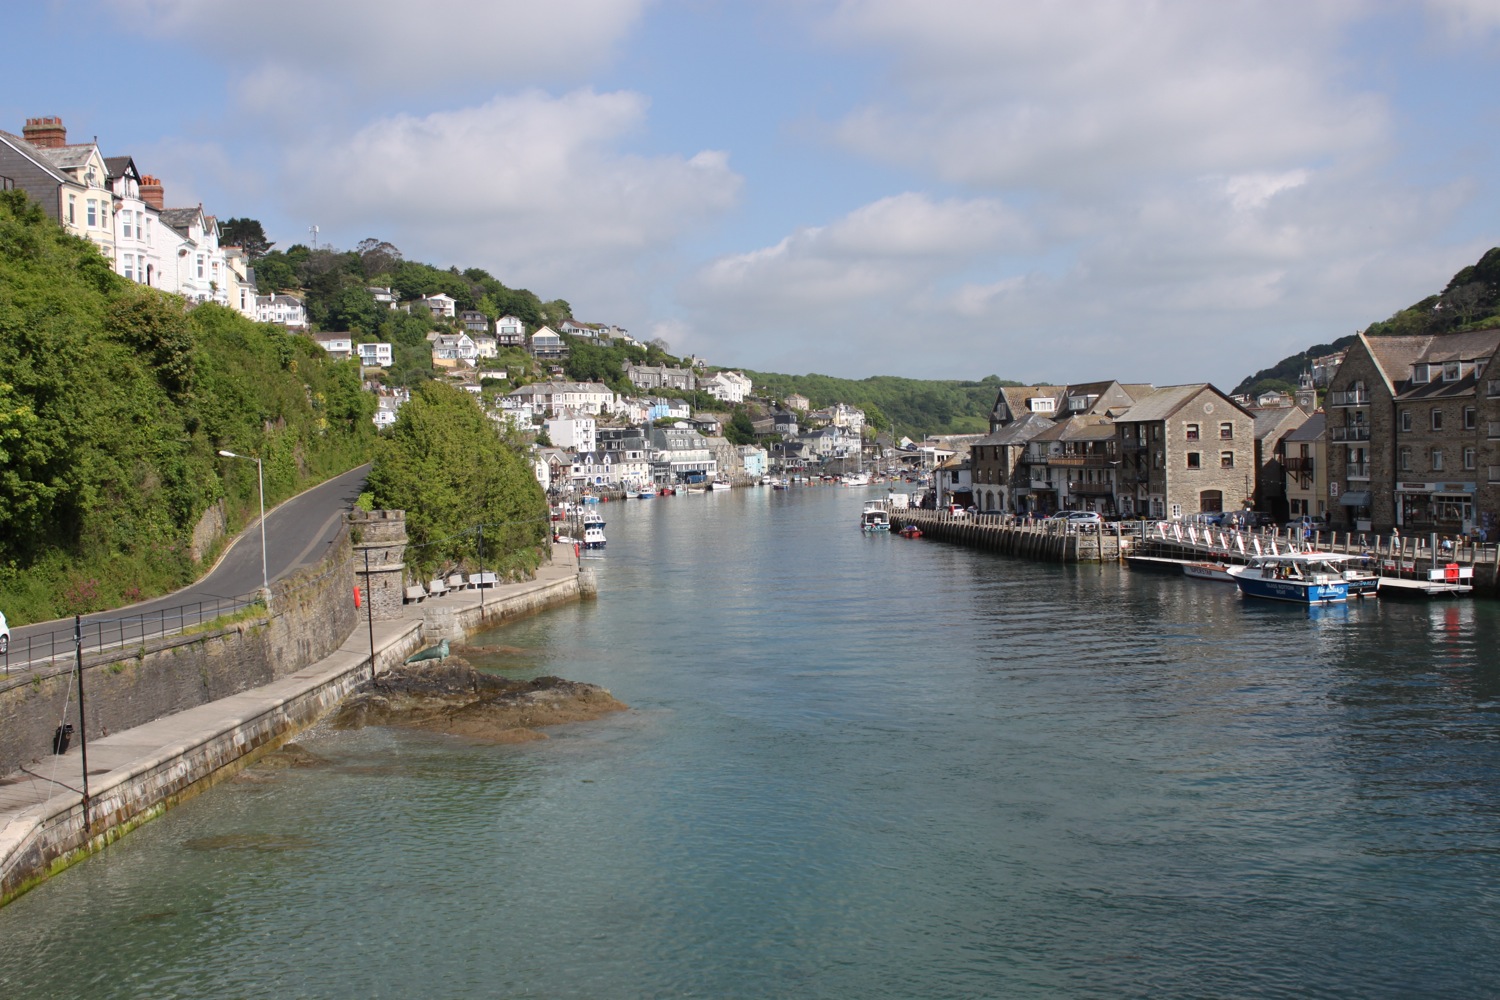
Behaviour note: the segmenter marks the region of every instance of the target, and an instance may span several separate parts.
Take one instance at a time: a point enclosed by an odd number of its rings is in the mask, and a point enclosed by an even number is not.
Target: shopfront
[[[1439,483],[1397,482],[1395,492],[1397,524],[1403,529],[1453,534],[1468,534],[1474,527],[1474,498],[1476,483]]]

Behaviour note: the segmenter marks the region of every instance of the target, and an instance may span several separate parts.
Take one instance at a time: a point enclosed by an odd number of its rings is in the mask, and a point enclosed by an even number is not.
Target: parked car
[[[1305,529],[1310,528],[1315,532],[1323,532],[1328,530],[1327,520],[1323,515],[1303,514],[1287,522],[1286,526],[1290,528]]]
[[[4,614],[0,612],[0,655],[4,655],[8,653],[8,649],[10,638],[10,634]]]

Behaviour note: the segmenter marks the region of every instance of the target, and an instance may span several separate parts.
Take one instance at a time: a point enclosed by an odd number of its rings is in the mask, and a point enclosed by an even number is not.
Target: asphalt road
[[[231,612],[253,597],[263,584],[261,534],[258,518],[233,540],[212,570],[197,582],[177,592],[125,608],[84,616],[85,649],[178,630],[183,626]],[[288,500],[267,513],[265,531],[266,576],[273,581],[304,567],[317,563],[336,539],[342,515],[353,506],[370,468],[366,464]],[[73,621],[69,619],[17,627],[12,622],[9,665],[13,669],[35,659],[48,660],[73,653]]]

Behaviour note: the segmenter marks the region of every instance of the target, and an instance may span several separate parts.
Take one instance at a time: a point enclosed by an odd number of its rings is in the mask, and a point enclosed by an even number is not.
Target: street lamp
[[[257,466],[257,475],[259,492],[261,549],[263,578],[263,595],[268,607],[270,602],[270,594],[267,568],[263,473],[262,459],[258,457],[240,455],[227,450],[219,450],[218,454],[223,457],[254,461]]]

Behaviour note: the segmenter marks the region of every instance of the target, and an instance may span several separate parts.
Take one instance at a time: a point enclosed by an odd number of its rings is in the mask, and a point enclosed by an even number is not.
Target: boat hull
[[[1249,597],[1308,605],[1319,604],[1345,603],[1349,595],[1347,583],[1341,580],[1322,583],[1266,579],[1237,575],[1235,580],[1242,594]]]

